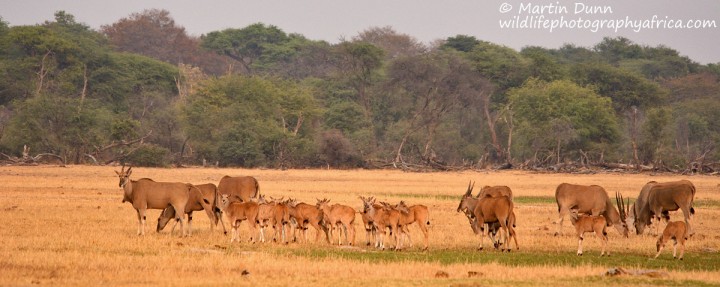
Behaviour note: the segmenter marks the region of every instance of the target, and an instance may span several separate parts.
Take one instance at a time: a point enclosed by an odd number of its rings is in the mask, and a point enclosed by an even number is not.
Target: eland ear
[[[122,174],[120,172],[116,171],[113,171],[119,176]]]

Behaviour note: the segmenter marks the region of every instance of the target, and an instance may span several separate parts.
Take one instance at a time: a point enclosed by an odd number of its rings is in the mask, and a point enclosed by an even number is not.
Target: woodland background
[[[30,26],[10,26],[0,19],[0,159],[15,165],[57,160],[63,164],[105,164],[120,162],[144,166],[218,165],[239,167],[296,168],[310,167],[361,168],[395,167],[409,170],[487,168],[513,168],[543,170],[580,170],[594,167],[700,173],[715,173],[720,167],[720,124],[720,63],[702,65],[666,46],[646,47],[625,38],[606,38],[591,48],[567,44],[557,49],[528,46],[519,51],[462,34],[425,44],[390,27],[372,27],[335,44],[286,33],[273,25],[260,23],[191,37],[165,10],[145,10],[94,30],[60,10],[53,21]]]

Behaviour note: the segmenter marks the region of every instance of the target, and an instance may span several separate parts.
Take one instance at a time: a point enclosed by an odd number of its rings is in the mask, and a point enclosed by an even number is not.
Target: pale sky
[[[557,48],[567,43],[590,48],[607,36],[613,37],[622,36],[642,45],[656,46],[661,44],[672,48],[700,63],[720,63],[720,1],[714,0],[673,1],[665,0],[581,0],[577,1],[451,0],[358,0],[354,1],[336,0],[131,0],[114,1],[94,0],[0,0],[0,16],[12,26],[37,24],[53,19],[56,11],[63,10],[75,16],[76,21],[86,24],[95,29],[114,22],[133,13],[155,8],[168,10],[178,25],[185,27],[190,34],[196,36],[227,28],[241,28],[257,22],[274,25],[289,33],[300,33],[311,39],[336,43],[342,38],[351,38],[367,28],[391,26],[398,32],[410,35],[425,43],[459,34],[472,35],[479,39],[507,46],[518,50],[528,45]],[[688,26],[689,20],[693,26],[702,25],[702,20],[714,21],[714,27],[677,28],[676,25]],[[515,21],[507,23],[516,28],[502,28],[502,20]],[[592,7],[595,13],[591,14],[582,9]],[[554,25],[564,25],[560,28],[549,29]],[[615,32],[615,26],[623,26]]]

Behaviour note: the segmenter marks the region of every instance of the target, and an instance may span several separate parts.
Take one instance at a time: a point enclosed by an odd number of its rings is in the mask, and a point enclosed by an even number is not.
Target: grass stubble
[[[636,174],[601,174],[581,175],[532,173],[515,171],[485,172],[406,173],[393,170],[283,170],[194,168],[170,169],[134,168],[134,177],[149,177],[158,181],[207,182],[217,183],[223,175],[253,175],[260,181],[261,193],[276,197],[289,196],[310,203],[323,198],[357,208],[361,206],[358,195],[373,196],[389,202],[404,200],[412,204],[426,204],[431,211],[430,252],[419,251],[423,236],[417,227],[411,226],[411,235],[416,245],[403,251],[378,251],[365,246],[365,233],[358,215],[356,222],[356,247],[340,247],[314,242],[314,229],[309,231],[310,242],[281,245],[272,243],[252,244],[246,242],[229,244],[229,238],[217,230],[211,231],[207,217],[201,212],[195,213],[193,237],[184,238],[154,231],[158,210],[149,210],[147,236],[136,236],[136,213],[129,203],[121,204],[122,194],[112,167],[71,166],[65,167],[36,166],[32,167],[0,167],[0,286],[64,285],[258,285],[304,286],[327,285],[350,286],[373,284],[385,286],[427,285],[458,286],[492,285],[533,286],[550,284],[554,286],[587,285],[683,285],[710,286],[720,284],[720,220],[720,186],[716,177]],[[557,228],[557,208],[553,199],[555,187],[562,182],[602,185],[611,194],[617,191],[634,198],[645,182],[689,178],[697,186],[695,226],[698,233],[688,241],[684,261],[675,261],[668,250],[657,260],[650,260],[655,248],[655,236],[621,237],[614,228],[609,228],[611,257],[598,257],[600,244],[594,236],[587,236],[584,244],[585,256],[576,256],[577,241],[567,219],[561,236],[552,236]],[[520,250],[505,254],[489,249],[487,238],[484,251],[477,251],[479,237],[472,234],[466,218],[455,211],[469,180],[477,181],[476,188],[486,185],[509,185],[515,194]],[[601,275],[610,267],[664,270],[670,275],[660,278],[633,276],[607,277]],[[239,230],[244,241],[249,232],[245,222]],[[437,271],[447,272],[449,278],[435,278]],[[671,217],[677,221],[683,216],[677,212]],[[471,271],[481,275],[468,278]]]

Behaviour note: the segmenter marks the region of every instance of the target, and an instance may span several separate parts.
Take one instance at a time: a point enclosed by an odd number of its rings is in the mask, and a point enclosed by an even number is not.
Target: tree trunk
[[[559,137],[557,140],[557,155],[556,164],[560,164],[561,158],[561,141]]]
[[[46,61],[47,59],[52,53],[49,49],[44,55],[42,58],[41,63],[40,69],[37,74],[38,76],[38,82],[35,95],[39,95],[42,90],[44,83],[45,78],[48,72],[48,70],[46,66]]]
[[[630,130],[631,136],[631,143],[633,151],[633,158],[638,171],[641,171],[641,166],[638,154],[637,137],[637,127],[638,115],[638,111],[637,107],[632,106],[631,121],[631,132]]]
[[[86,97],[88,84],[87,65],[87,64],[84,65],[83,80],[83,87],[81,93],[80,102],[78,108],[78,112],[81,112],[84,101]]]
[[[493,119],[490,113],[490,94],[482,93],[483,100],[484,104],[483,106],[483,110],[491,137],[492,145],[498,154],[498,157],[502,159],[507,161],[506,156],[502,147],[499,143],[497,135],[495,128],[495,125],[497,118]]]
[[[506,116],[505,120],[508,125],[508,138],[507,143],[506,160],[509,164],[512,160],[511,153],[512,142],[513,132],[514,127],[512,111],[508,108],[508,113]]]

